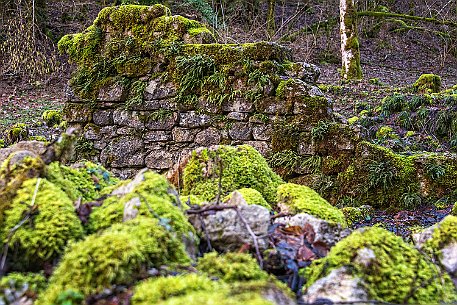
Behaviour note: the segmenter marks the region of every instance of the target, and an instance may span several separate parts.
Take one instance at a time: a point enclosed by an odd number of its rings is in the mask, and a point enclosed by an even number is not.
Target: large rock
[[[343,227],[339,224],[332,222],[326,221],[305,213],[301,213],[293,216],[289,216],[281,217],[275,219],[274,223],[283,224],[287,226],[295,226],[304,227],[309,225],[313,228],[314,234],[314,238],[309,242],[313,244],[316,243],[321,243],[326,245],[330,247],[334,246],[337,242],[348,236],[351,232],[351,230]]]
[[[332,304],[335,302],[363,302],[369,300],[367,292],[362,288],[360,279],[352,276],[350,271],[343,267],[341,268],[332,270],[327,276],[318,280],[308,288],[306,294],[303,295],[302,299],[305,303],[328,304]]]
[[[268,245],[268,228],[270,224],[270,213],[265,207],[254,205],[241,204],[235,208],[227,208],[222,210],[209,212],[198,215],[190,215],[190,220],[202,239],[202,243],[206,243],[209,238],[210,245],[217,250],[222,252],[237,251],[243,246],[247,244],[254,250],[254,241],[247,227],[238,214],[236,208],[249,226],[252,231],[256,236],[258,245],[261,250],[267,249]]]
[[[304,296],[318,298],[320,293],[325,298],[331,297],[323,290],[337,287],[338,295],[334,294],[331,301],[338,302],[347,301],[348,295],[342,292],[339,287],[345,285],[350,297],[356,296],[360,297],[358,301],[370,300],[393,303],[407,303],[426,304],[444,302],[451,302],[457,299],[457,292],[450,277],[444,273],[424,255],[411,245],[407,244],[403,239],[386,230],[376,227],[355,230],[351,235],[337,243],[324,258],[314,261],[312,265],[304,270],[304,275],[307,281],[304,291]],[[356,288],[355,282],[360,283],[359,287],[366,293],[363,293]]]
[[[439,223],[425,229],[421,232],[413,234],[413,239],[417,248],[425,252],[438,262],[452,276],[457,285],[457,217],[449,215]]]

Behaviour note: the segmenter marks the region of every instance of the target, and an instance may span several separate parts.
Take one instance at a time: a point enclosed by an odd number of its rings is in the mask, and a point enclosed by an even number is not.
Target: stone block
[[[172,131],[172,137],[175,142],[193,142],[197,133],[201,130],[197,129],[191,129],[187,128],[175,127]]]
[[[153,150],[147,155],[145,160],[146,164],[147,167],[153,169],[167,169],[172,167],[173,165],[173,154],[169,152],[166,150]]]
[[[139,114],[140,113],[136,111],[122,110],[115,110],[113,113],[113,120],[114,124],[122,126],[126,126],[136,128],[144,128],[144,124],[140,118]]]
[[[207,146],[216,145],[220,143],[221,141],[221,135],[219,131],[215,128],[211,127],[209,128],[204,130],[198,133],[195,138],[195,141],[198,145],[203,146]]]
[[[182,127],[192,128],[201,127],[207,127],[210,125],[211,121],[211,116],[210,116],[206,114],[200,114],[194,111],[188,111],[190,112],[181,113],[180,116],[179,125]]]
[[[249,123],[245,122],[234,122],[229,130],[229,135],[232,140],[251,140],[252,136],[252,130]]]

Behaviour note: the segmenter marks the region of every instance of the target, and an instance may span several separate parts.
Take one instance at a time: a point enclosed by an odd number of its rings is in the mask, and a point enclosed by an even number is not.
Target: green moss
[[[133,199],[138,198],[140,205],[137,209],[139,215],[158,218],[165,227],[169,227],[181,237],[190,236],[194,236],[194,229],[190,224],[180,208],[176,205],[176,197],[169,192],[173,189],[164,177],[151,171],[144,172],[144,180],[130,192],[122,197],[112,196],[106,199],[100,207],[94,207],[89,219],[88,228],[89,232],[95,232],[107,228],[116,223],[122,223],[125,204]]]
[[[280,205],[284,206],[284,209],[292,213],[306,213],[327,221],[334,223],[338,223],[347,227],[344,215],[338,208],[334,207],[313,190],[306,186],[289,183],[278,186],[278,200]]]
[[[373,144],[365,142],[361,142],[357,145],[356,152],[357,158],[353,159],[351,164],[345,171],[338,174],[337,183],[339,195],[342,196],[347,195],[356,199],[362,204],[367,204],[376,207],[396,209],[415,208],[411,204],[411,199],[413,195],[418,195],[419,189],[419,181],[417,176],[414,156],[405,156],[395,153],[389,149]]]
[[[417,250],[397,236],[383,229],[374,227],[363,230],[356,231],[333,247],[326,257],[313,262],[310,268],[305,269],[306,287],[309,287],[319,279],[328,275],[332,270],[344,267],[355,277],[360,279],[362,287],[367,291],[370,300],[394,303],[414,303],[425,304],[456,301],[457,295],[454,285],[448,275],[441,273],[439,269],[429,261]],[[371,261],[366,263],[361,259],[357,259],[360,252],[366,249],[371,250],[375,256]]]
[[[254,189],[248,188],[243,188],[235,191],[239,192],[248,204],[253,204],[257,205],[262,206],[270,210],[271,210],[271,206],[268,204],[264,198],[261,193]],[[233,191],[222,200],[225,202],[229,201],[232,196],[233,196]]]
[[[452,243],[457,242],[457,217],[455,216],[449,215],[436,225],[436,227],[433,232],[432,237],[424,243],[423,250],[427,253],[433,257],[436,256],[441,257],[441,249]]]
[[[6,147],[5,140],[0,138],[0,148],[2,148]]]
[[[227,283],[231,283],[243,281],[261,280],[265,280],[269,278],[269,276],[265,271],[261,270],[256,260],[248,254],[242,253],[228,253],[219,255],[215,252],[205,254],[202,258],[200,258],[197,264],[197,270],[210,277],[215,277]]]
[[[351,226],[355,223],[367,220],[370,220],[372,216],[373,210],[370,206],[364,206],[358,207],[346,206],[348,207],[343,207],[341,210],[343,213],[349,226]]]
[[[47,126],[51,127],[60,124],[62,120],[62,112],[58,110],[47,110],[43,112],[41,117]]]
[[[187,275],[183,275],[171,277],[162,277],[154,279],[149,279],[140,283],[135,287],[132,299],[132,305],[142,305],[155,304],[167,300],[171,298],[178,297],[190,294],[194,292],[209,292],[224,289],[223,285],[215,281],[213,281],[208,277],[195,274],[189,274]]]
[[[255,149],[248,145],[242,145],[237,147],[225,146],[220,146],[216,149],[204,149],[197,153],[194,151],[185,168],[183,174],[183,195],[194,194],[205,200],[209,201],[214,199],[218,193],[218,186],[220,174],[220,161],[222,164],[222,195],[226,195],[235,190],[243,188],[251,188],[259,191],[268,203],[272,204],[276,202],[276,191],[278,186],[283,183],[282,179],[269,168],[267,162]]]
[[[391,127],[387,126],[381,126],[376,133],[376,137],[379,139],[398,139],[399,137]]]
[[[190,304],[209,305],[215,304],[216,301],[218,305],[237,305],[241,304],[248,305],[273,305],[273,303],[265,299],[258,294],[252,293],[247,293],[238,295],[231,292],[217,291],[211,292],[198,292],[190,294],[180,297],[172,298],[164,302],[158,303],[161,305],[186,305]]]
[[[6,239],[10,231],[23,220],[26,214],[31,213],[30,220],[24,223],[11,237],[9,244],[12,253],[16,252],[21,253],[20,258],[25,260],[30,264],[36,263],[50,262],[61,254],[69,242],[82,238],[83,234],[83,230],[80,221],[76,215],[72,202],[60,188],[45,179],[38,180],[36,179],[30,179],[25,181],[12,202],[10,208],[5,211],[5,222],[1,232],[2,241]],[[36,196],[34,203],[32,199],[36,189]],[[39,182],[38,190],[35,188]]]
[[[438,93],[441,89],[441,77],[437,75],[431,74],[422,74],[416,81],[413,85],[413,89],[414,88],[416,92],[423,93]]]
[[[195,195],[184,195],[180,196],[180,201],[184,204],[188,206],[191,205],[198,205],[198,206],[206,204],[207,202],[204,200]]]
[[[89,201],[95,199],[98,195],[93,181],[89,175],[82,172],[76,169],[62,165],[58,162],[54,162],[48,165],[46,173],[46,178],[51,182],[60,187],[68,196],[72,201],[77,201],[75,200],[81,199],[84,201]]]
[[[348,119],[348,124],[350,125],[354,125],[359,119],[359,117],[355,116]],[[362,116],[362,113],[359,114]]]
[[[184,250],[183,245],[166,230],[154,219],[143,217],[138,217],[132,220],[119,224],[114,225],[100,234],[89,235],[84,241],[73,244],[66,252],[50,279],[50,285],[37,301],[36,305],[53,304],[60,292],[70,289],[81,292],[85,296],[98,292],[115,284],[125,284],[130,283],[134,280],[141,268],[159,267],[164,264],[171,266],[178,264],[188,264],[190,260]]]
[[[42,274],[32,273],[10,273],[0,278],[0,303],[5,304],[12,303],[10,298],[13,296],[16,301],[20,299],[25,296],[35,299],[39,293],[45,289],[47,284],[47,280]]]
[[[16,123],[7,130],[5,131],[7,143],[11,144],[28,139],[29,134],[29,130],[27,125],[23,123]]]
[[[454,204],[454,205],[450,213],[451,215],[456,216],[457,216],[457,202],[455,203]]]

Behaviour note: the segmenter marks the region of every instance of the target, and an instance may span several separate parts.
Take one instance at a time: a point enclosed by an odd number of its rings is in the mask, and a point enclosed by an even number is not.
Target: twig
[[[238,207],[235,208],[235,209],[239,218],[240,218],[243,223],[251,236],[253,240],[254,245],[256,252],[256,254],[260,268],[263,269],[263,261],[259,248],[258,244],[257,237],[249,225],[246,220],[242,215]]]
[[[218,154],[217,159],[219,162],[219,174],[218,189],[218,193],[216,199],[216,205],[219,205],[220,203],[220,199],[222,192],[222,183],[223,169],[222,160]]]
[[[5,266],[6,261],[9,247],[9,244],[16,231],[28,220],[29,220],[33,212],[34,207],[39,186],[41,182],[41,178],[38,178],[32,199],[29,209],[23,219],[15,226],[9,231],[4,247],[0,267],[0,271],[3,271]]]
[[[211,251],[213,250],[209,236],[208,232],[207,231],[206,226],[204,222],[203,218],[201,214],[198,214],[199,219],[201,223],[202,230],[204,231],[207,243],[208,250]]]
[[[190,209],[185,212],[190,215],[197,214],[201,214],[205,212],[212,211],[218,211],[228,209],[237,209],[237,206],[233,205],[211,205],[198,209]]]

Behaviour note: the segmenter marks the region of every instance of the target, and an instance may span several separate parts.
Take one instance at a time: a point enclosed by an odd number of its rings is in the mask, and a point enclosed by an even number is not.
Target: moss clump
[[[387,126],[381,126],[376,133],[376,137],[379,139],[398,139],[399,137],[391,127]]]
[[[186,275],[182,275],[173,277],[162,277],[154,279],[149,279],[138,284],[135,288],[132,300],[132,305],[142,305],[155,304],[172,298],[187,295],[196,292],[209,292],[224,289],[223,285],[205,276],[194,274],[190,274]]]
[[[453,301],[457,299],[457,294],[454,286],[449,276],[443,273],[417,250],[392,233],[380,228],[372,228],[356,231],[333,247],[327,256],[314,262],[310,268],[305,269],[306,287],[309,287],[319,279],[328,275],[332,270],[344,267],[355,277],[361,279],[361,284],[368,294],[371,300],[394,303],[413,303],[426,304]],[[362,253],[371,253],[364,257]]]
[[[255,293],[251,293],[237,294],[229,290],[222,291],[202,292],[197,292],[189,294],[179,297],[171,298],[166,301],[157,304],[164,305],[186,305],[190,304],[209,305],[217,304],[220,305],[237,305],[241,304],[246,305],[273,305],[273,303],[265,299],[260,295]]]
[[[0,228],[3,223],[4,217],[3,213],[11,204],[11,202],[17,191],[21,187],[22,183],[28,179],[40,176],[44,172],[45,165],[41,158],[33,154],[23,151],[19,151],[9,155],[7,159],[0,165]]]
[[[57,110],[47,110],[45,111],[44,111],[41,117],[47,126],[52,127],[60,124],[62,120],[62,112]]]
[[[240,193],[245,200],[247,204],[253,204],[257,205],[262,206],[270,210],[271,210],[271,208],[270,204],[268,204],[264,198],[261,193],[254,189],[250,188],[243,188],[235,191],[239,193]],[[233,191],[222,200],[226,202],[230,200],[233,195]]]
[[[23,123],[16,123],[5,132],[6,134],[6,139],[9,144],[12,144],[17,142],[22,141],[27,139],[29,135],[29,130],[27,125]]]
[[[241,281],[264,280],[268,279],[269,277],[265,271],[261,270],[255,259],[248,254],[242,253],[230,253],[219,255],[215,252],[205,254],[198,262],[197,269],[204,274],[210,277],[216,277],[225,282],[232,283]]]
[[[163,224],[182,236],[194,235],[194,229],[187,220],[183,212],[177,205],[175,196],[171,194],[172,188],[164,177],[151,171],[144,172],[144,180],[140,183],[129,193],[120,197],[116,196],[112,196],[106,199],[101,207],[95,207],[90,215],[88,227],[90,232],[95,232],[107,228],[116,223],[121,223],[123,219],[125,204],[132,200],[138,200],[140,204],[137,208],[139,215],[158,218]]]
[[[373,210],[370,206],[366,206],[356,207],[343,207],[341,210],[345,216],[347,222],[349,226],[351,226],[355,223],[371,219]]]
[[[14,304],[20,299],[25,296],[29,298],[35,299],[39,293],[45,289],[47,284],[46,278],[42,274],[32,273],[11,273],[4,276],[0,280],[0,304]]]
[[[220,168],[222,163],[222,194],[225,195],[235,190],[243,188],[251,188],[259,191],[269,204],[274,204],[276,201],[276,191],[278,186],[283,183],[282,179],[270,169],[265,159],[255,149],[248,145],[242,145],[237,147],[225,146],[219,146],[213,149],[204,149],[198,152],[194,151],[187,164],[184,170],[183,177],[183,195],[194,194],[205,200],[209,201],[214,199],[218,193],[218,184],[221,173]]]
[[[65,166],[57,162],[54,162],[48,165],[46,172],[46,178],[53,183],[60,187],[73,201],[81,199],[84,201],[88,201],[93,200],[99,197],[102,190],[107,187],[116,184],[119,180],[111,175],[104,167],[88,161],[84,163],[76,164],[74,168],[72,167]]]
[[[346,222],[344,214],[340,210],[333,206],[324,199],[316,192],[307,186],[299,185],[291,183],[287,183],[278,187],[278,198],[279,204],[283,209],[293,213],[306,213],[327,221],[341,224],[342,226],[346,226]]]
[[[440,257],[441,253],[441,249],[452,243],[457,242],[457,217],[455,216],[449,215],[437,224],[434,230],[431,238],[427,240],[423,247],[424,251],[431,255]]]
[[[357,145],[356,152],[356,157],[345,171],[338,174],[337,180],[339,196],[348,196],[355,199],[361,203],[371,205],[376,208],[405,209],[412,209],[420,202],[419,191],[419,182],[415,165],[415,156],[405,156],[395,153],[390,149],[366,142],[361,142]]]
[[[416,92],[423,93],[438,93],[441,89],[441,77],[437,75],[431,74],[422,74],[416,81],[413,85],[413,87]]]
[[[188,264],[190,260],[184,250],[183,244],[174,237],[154,219],[143,217],[139,217],[121,224],[116,224],[100,234],[89,235],[84,241],[73,244],[66,252],[51,278],[49,287],[39,298],[36,304],[41,305],[54,303],[59,293],[69,289],[81,292],[86,296],[99,292],[115,284],[127,284],[133,281],[141,268],[159,267],[166,264],[172,266],[178,264]]]
[[[183,195],[179,197],[182,204],[188,206],[192,205],[196,205],[200,206],[206,204],[204,203],[208,203],[204,200],[195,195]]]
[[[42,263],[57,258],[64,250],[69,242],[82,238],[83,234],[83,229],[79,219],[76,215],[73,203],[63,191],[55,185],[45,179],[29,179],[24,182],[22,186],[18,191],[11,204],[10,208],[5,211],[5,221],[1,233],[2,240],[5,242],[10,231],[24,219],[26,215],[30,215],[28,220],[18,229],[14,233],[8,243],[13,253],[20,253],[21,258],[30,264],[37,263]],[[36,190],[36,196],[34,201],[32,199]],[[13,255],[13,261],[17,258]]]
[[[457,202],[455,203],[454,204],[454,205],[450,213],[451,215],[456,216],[457,216]]]
[[[89,201],[95,199],[97,195],[93,182],[89,175],[85,175],[81,172],[76,169],[62,165],[58,162],[54,162],[49,164],[47,168],[46,177],[49,181],[60,187],[66,193],[70,199],[74,201],[79,199],[83,199],[83,201]]]

